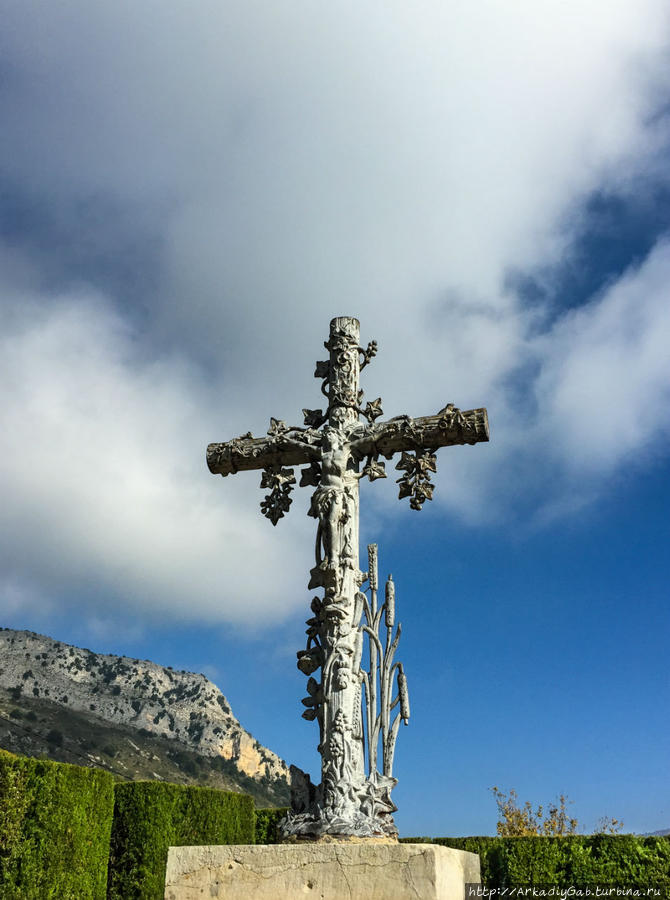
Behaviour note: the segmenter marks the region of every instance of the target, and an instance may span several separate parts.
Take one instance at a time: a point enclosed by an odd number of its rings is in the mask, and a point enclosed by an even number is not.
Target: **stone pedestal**
[[[174,847],[169,848],[166,877],[165,900],[200,900],[214,898],[225,900],[292,900],[303,897],[321,900],[463,900],[466,883],[480,883],[479,857],[475,854],[429,844],[311,844]]]

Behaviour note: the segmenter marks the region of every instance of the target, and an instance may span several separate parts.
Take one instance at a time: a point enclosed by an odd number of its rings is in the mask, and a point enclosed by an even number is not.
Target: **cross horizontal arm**
[[[262,469],[273,466],[293,466],[305,464],[320,457],[320,434],[309,429],[303,430],[290,430],[273,435],[257,438],[246,436],[223,443],[210,443],[207,448],[207,464],[210,472],[224,476],[239,471]]]
[[[428,449],[436,449],[440,447],[463,444],[472,444],[489,441],[489,430],[487,412],[485,408],[461,411],[450,405],[436,415],[412,419],[408,416],[401,416],[385,422],[378,422],[355,431],[351,434],[351,451],[355,458],[362,459],[366,456],[377,454],[390,458],[395,452]]]

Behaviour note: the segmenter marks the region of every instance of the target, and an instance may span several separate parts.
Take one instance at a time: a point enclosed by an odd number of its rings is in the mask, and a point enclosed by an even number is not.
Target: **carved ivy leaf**
[[[328,378],[330,365],[329,361],[317,361],[315,370],[314,377],[319,378]]]
[[[301,716],[308,721],[313,721],[317,715],[317,710],[313,708],[308,708],[310,709],[305,709]]]
[[[397,480],[400,486],[399,491],[399,499],[402,499],[406,497],[411,496],[412,492],[412,487],[408,480],[405,480],[407,476],[403,476],[403,478]]]
[[[276,526],[277,522],[288,512],[292,501],[290,494],[296,481],[293,469],[275,466],[266,468],[263,472],[261,480],[261,488],[270,489],[270,493],[262,500],[260,505],[262,513]]]
[[[433,494],[435,485],[433,483],[426,481],[421,485],[421,491],[424,495],[425,499],[429,500],[433,500]]]
[[[429,472],[437,472],[436,463],[436,454],[426,451],[420,456],[417,455],[416,462],[416,467],[417,471],[424,475]]]
[[[283,420],[279,420],[271,416],[270,422],[270,426],[268,430],[267,434],[271,436],[277,436],[286,432],[288,429],[285,422]]]
[[[368,462],[362,471],[362,475],[367,476],[371,482],[379,478],[386,478],[387,474],[385,470],[385,464],[377,459],[369,459]]]
[[[369,422],[372,422],[383,414],[381,403],[382,401],[380,396],[376,399],[367,403],[363,413],[365,415]]]
[[[305,426],[310,427],[319,428],[326,419],[326,416],[321,409],[303,409],[304,422]]]
[[[416,468],[416,456],[406,451],[402,451],[400,460],[398,462],[395,467],[398,470],[404,470],[408,473],[414,472]]]
[[[321,475],[321,468],[319,464],[315,462],[312,462],[309,467],[301,470],[300,487],[311,486],[318,486]]]
[[[296,483],[296,480],[293,469],[277,467],[269,467],[263,470],[260,487],[274,489],[283,488],[290,490],[290,486]]]
[[[401,459],[396,466],[397,469],[404,470],[404,474],[396,481],[399,485],[399,499],[410,497],[410,508],[420,510],[424,502],[433,498],[434,486],[430,479],[430,472],[436,472],[436,454],[427,449],[421,454],[417,453],[414,455],[403,451]]]

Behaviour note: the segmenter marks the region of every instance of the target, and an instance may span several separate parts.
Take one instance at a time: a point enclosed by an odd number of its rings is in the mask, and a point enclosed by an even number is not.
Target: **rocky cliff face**
[[[221,756],[236,763],[238,769],[253,778],[266,777],[272,781],[289,775],[287,765],[276,754],[260,745],[240,724],[220,690],[203,675],[175,671],[148,661],[98,654],[30,632],[0,629],[0,686],[26,696],[45,699],[71,709],[92,714],[106,721],[139,729],[179,742],[189,749],[208,757]]]

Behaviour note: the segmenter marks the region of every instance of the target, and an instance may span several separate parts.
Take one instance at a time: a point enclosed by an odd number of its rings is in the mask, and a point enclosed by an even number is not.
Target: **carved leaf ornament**
[[[271,492],[262,500],[260,505],[262,513],[275,525],[289,510],[292,500],[290,493],[296,481],[293,469],[274,467],[268,467],[263,472],[260,486],[265,489],[270,488]]]
[[[400,485],[399,492],[399,499],[410,497],[410,508],[420,510],[424,502],[433,498],[434,486],[430,479],[430,472],[436,472],[436,454],[427,450],[421,453],[417,452],[413,454],[403,450],[400,461],[396,465],[396,470],[404,470],[404,474],[396,481]]]

